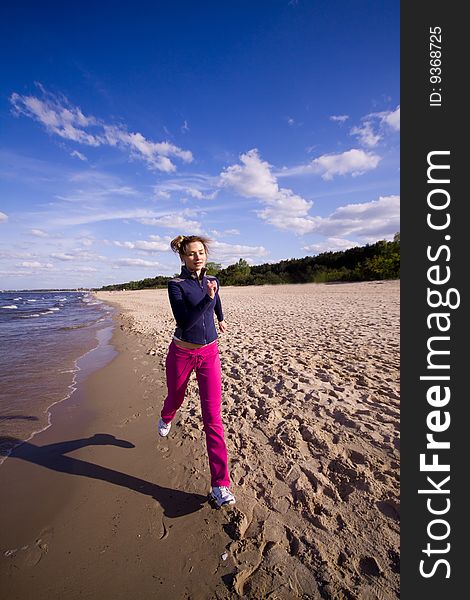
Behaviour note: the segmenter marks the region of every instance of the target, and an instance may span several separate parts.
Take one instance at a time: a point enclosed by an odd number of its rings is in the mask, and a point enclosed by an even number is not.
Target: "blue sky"
[[[0,289],[92,287],[161,275],[171,275],[179,270],[179,261],[169,248],[169,241],[178,234],[202,233],[213,239],[211,259],[225,266],[243,258],[255,265],[389,239],[399,230],[399,2],[289,0],[205,2],[178,1],[91,3],[23,2],[3,9],[0,28],[2,60],[0,107]]]

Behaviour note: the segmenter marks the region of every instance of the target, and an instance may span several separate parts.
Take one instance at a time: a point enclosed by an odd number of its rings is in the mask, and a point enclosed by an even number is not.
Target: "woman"
[[[171,247],[174,252],[178,253],[183,264],[180,276],[169,281],[168,288],[170,303],[176,322],[176,330],[166,358],[166,370],[168,394],[164,402],[157,430],[161,436],[167,436],[170,430],[172,421],[184,400],[185,393],[191,372],[195,370],[198,384],[211,477],[211,497],[218,507],[235,504],[235,497],[230,491],[230,482],[227,463],[227,452],[221,415],[221,370],[214,316],[215,311],[221,333],[226,330],[219,293],[219,283],[216,277],[206,275],[205,265],[207,261],[209,240],[201,236],[179,236],[171,241]]]

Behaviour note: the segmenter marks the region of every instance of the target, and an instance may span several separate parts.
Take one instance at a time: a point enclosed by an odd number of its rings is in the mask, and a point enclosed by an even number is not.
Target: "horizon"
[[[78,13],[70,7],[7,6],[0,40],[4,53],[12,58],[3,70],[0,108],[3,136],[0,148],[0,276],[1,286],[15,291],[104,287],[118,280],[127,281],[171,275],[179,265],[168,244],[177,235],[203,234],[213,239],[211,260],[225,267],[242,258],[255,265],[342,250],[390,239],[399,231],[400,176],[399,167],[400,92],[399,53],[399,2],[351,4],[343,1],[332,5],[289,0],[258,4],[243,2],[197,6],[182,1],[149,7],[118,5],[110,15],[105,7],[94,6],[90,20],[87,2]]]

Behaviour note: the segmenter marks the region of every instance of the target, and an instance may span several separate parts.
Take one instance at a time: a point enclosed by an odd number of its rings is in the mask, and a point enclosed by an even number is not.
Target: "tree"
[[[207,275],[217,276],[217,272],[218,273],[222,270],[222,266],[220,263],[212,262],[210,262],[210,261],[206,263]]]
[[[251,268],[248,262],[244,259],[240,258],[238,262],[234,264],[227,267],[227,268],[220,272],[220,279],[222,285],[246,285],[250,283],[250,274]]]

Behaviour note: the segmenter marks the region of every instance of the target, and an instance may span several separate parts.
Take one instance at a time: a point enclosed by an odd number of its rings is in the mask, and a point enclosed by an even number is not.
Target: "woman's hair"
[[[180,235],[173,239],[170,243],[171,249],[181,257],[185,255],[187,247],[190,243],[195,242],[199,242],[203,244],[207,256],[209,253],[209,248],[210,240],[205,237],[197,235],[185,236]]]

